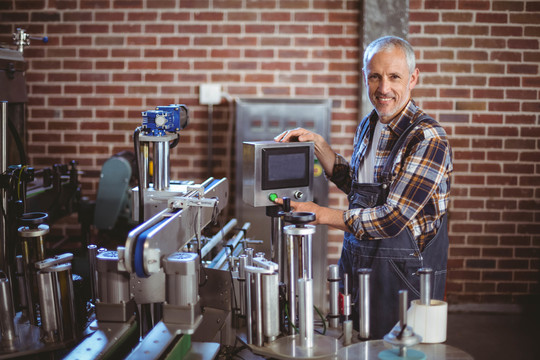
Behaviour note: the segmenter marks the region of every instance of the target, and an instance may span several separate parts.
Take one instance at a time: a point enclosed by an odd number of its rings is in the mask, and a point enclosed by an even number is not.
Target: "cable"
[[[138,193],[139,203],[139,208],[138,223],[141,224],[144,222],[144,204],[143,189],[143,185],[141,182],[140,156],[139,137],[141,131],[141,127],[137,127],[134,132],[134,148],[136,168],[136,176],[138,184],[139,189]]]
[[[323,325],[323,330],[322,335],[325,335],[327,327],[326,326],[326,322],[324,317],[320,311],[317,306],[313,306],[320,317],[322,321]]]

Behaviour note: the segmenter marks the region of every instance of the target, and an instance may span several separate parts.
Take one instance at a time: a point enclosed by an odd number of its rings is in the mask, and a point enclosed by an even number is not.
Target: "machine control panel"
[[[278,198],[288,197],[297,201],[313,201],[313,196],[312,192],[313,184],[314,148],[313,142],[281,143],[270,141],[259,141],[255,142],[243,142],[243,200],[248,204],[255,207],[275,205],[274,200]]]

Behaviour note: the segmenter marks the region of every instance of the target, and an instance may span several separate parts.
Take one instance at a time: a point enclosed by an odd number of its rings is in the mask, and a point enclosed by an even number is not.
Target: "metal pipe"
[[[7,276],[4,272],[0,272],[0,332],[2,344],[8,348],[12,348],[17,337],[14,321],[14,312],[12,298],[12,294],[9,280]]]
[[[264,343],[263,332],[263,325],[262,304],[262,300],[261,291],[262,287],[261,282],[261,273],[255,273],[255,279],[254,283],[255,289],[254,294],[255,292],[255,306],[256,328],[256,346],[262,347]]]
[[[338,265],[334,264],[333,265],[329,265],[328,270],[329,292],[330,294],[330,307],[328,316],[329,326],[332,328],[337,328],[339,325],[339,319],[340,315],[339,310],[339,279],[340,281],[339,273],[339,269]]]
[[[431,268],[422,268],[417,271],[420,275],[420,301],[422,305],[430,305],[431,297],[431,282],[433,271]]]
[[[407,290],[399,290],[399,317],[401,333],[405,333],[404,329],[407,325],[408,294]],[[399,356],[405,358],[407,355],[407,350],[406,346],[399,346]]]
[[[295,333],[294,327],[296,319],[296,289],[297,269],[295,240],[293,236],[287,234],[287,244],[288,266],[288,309],[289,331],[289,335],[294,335]]]
[[[301,236],[302,252],[302,261],[303,267],[302,272],[302,276],[308,279],[313,279],[312,266],[312,239],[311,235],[305,235]]]
[[[0,173],[3,174],[7,169],[8,154],[7,153],[7,107],[8,101],[0,101],[0,110],[1,114],[0,119]],[[3,270],[9,273],[7,261],[7,230],[4,216],[0,216],[0,270]],[[0,188],[0,196],[2,203],[2,209],[7,212],[7,198],[2,188]]]
[[[97,283],[97,258],[96,260],[97,252],[97,245],[91,244],[87,246],[88,251],[89,269],[90,282],[91,292],[91,299],[95,303],[98,298]]]
[[[252,223],[246,222],[242,227],[241,231],[240,231],[231,239],[227,243],[227,247],[220,250],[219,252],[208,267],[216,269],[222,269],[223,264],[226,260],[228,256],[234,254],[229,254],[230,248],[235,249],[233,252],[240,251],[236,248],[240,242],[244,237],[247,231],[250,227]]]
[[[263,315],[264,335],[268,340],[269,342],[273,342],[279,334],[279,276],[277,272],[272,274],[268,274],[262,275],[262,287]]]
[[[366,268],[358,269],[359,283],[359,333],[358,337],[362,340],[367,340],[370,336],[370,313],[369,315],[370,307],[370,279],[371,269]]]
[[[170,184],[169,169],[169,162],[170,158],[169,151],[169,145],[168,141],[158,141],[154,143],[154,183],[154,189],[159,191],[168,189]]]
[[[352,311],[351,306],[351,296],[348,290],[348,274],[344,272],[344,289],[343,306],[343,310],[344,320],[342,326],[344,339],[342,343],[346,346],[352,344],[352,321],[350,317]]]
[[[313,279],[300,278],[298,279],[299,297],[299,321],[300,341],[300,345],[305,348],[312,348],[313,346],[314,331],[313,310]]]
[[[239,282],[240,302],[240,314],[245,317],[246,313],[247,299],[246,292],[247,294],[246,288],[247,284],[246,283],[246,273],[245,268],[247,264],[247,255],[242,253],[239,257],[239,273],[238,278]]]
[[[407,305],[408,299],[408,294],[407,290],[400,290],[399,293],[399,315],[400,327],[402,328],[406,326],[407,324],[407,315],[408,303]]]
[[[254,249],[252,248],[246,248],[244,251],[244,252],[247,256],[247,264],[248,266],[252,266],[253,262],[254,253]]]
[[[237,219],[231,219],[216,235],[211,238],[209,242],[204,245],[201,250],[201,259],[203,259],[217,244],[221,242],[226,234],[234,228],[237,224]]]
[[[145,189],[149,188],[149,148],[150,146],[148,142],[139,142],[139,174],[140,178],[139,191],[143,191]],[[141,204],[138,205],[141,206]]]
[[[348,289],[349,288],[348,283],[348,274],[344,273],[343,277],[344,277],[343,281],[344,285],[344,289],[343,308],[343,313],[345,321],[350,319],[349,318],[350,314],[351,316],[351,296]]]
[[[16,255],[16,275],[18,287],[19,299],[22,310],[23,315],[27,317],[28,315],[28,304],[27,299],[28,301],[26,290],[27,290],[26,286],[26,282],[24,272],[24,263],[22,255]]]
[[[251,281],[252,275],[250,272],[246,272],[246,278],[245,285],[246,291],[245,298],[246,308],[246,320],[247,344],[253,344],[253,335],[252,330],[253,321],[252,317],[251,294]]]
[[[55,297],[53,274],[50,272],[44,272],[40,271],[37,276],[38,285],[40,301],[41,326],[46,335],[44,340],[47,342],[52,342],[56,341],[56,331],[58,330],[57,317],[57,311]]]

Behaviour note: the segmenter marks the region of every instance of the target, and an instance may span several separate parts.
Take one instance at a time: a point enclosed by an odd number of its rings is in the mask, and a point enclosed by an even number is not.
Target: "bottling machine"
[[[430,300],[431,269],[418,269],[421,280],[421,299],[413,302],[416,307],[408,310],[407,291],[400,291],[400,317],[394,329],[381,340],[372,340],[370,334],[370,269],[358,270],[359,306],[358,332],[353,329],[351,294],[339,294],[339,283],[354,281],[346,276],[340,279],[337,264],[327,268],[328,308],[318,308],[314,301],[314,273],[322,271],[313,259],[314,214],[290,211],[290,201],[309,201],[313,200],[314,145],[310,143],[278,143],[266,141],[245,141],[242,146],[242,194],[235,194],[250,207],[264,207],[272,228],[265,238],[250,239],[250,223],[239,224],[235,218],[225,223],[220,215],[229,199],[229,180],[209,178],[201,183],[170,180],[170,149],[178,145],[180,133],[189,123],[189,108],[178,103],[142,112],[142,124],[133,132],[137,185],[131,191],[131,213],[134,226],[120,246],[108,249],[89,243],[81,259],[69,252],[50,254],[44,246],[53,220],[77,209],[81,197],[76,164],[56,165],[51,169],[36,171],[26,163],[24,153],[20,156],[21,164],[8,166],[7,129],[8,117],[21,112],[19,107],[8,109],[8,101],[26,101],[26,93],[19,97],[8,94],[1,104],[1,141],[0,292],[0,359],[191,359],[233,359],[242,351],[248,351],[250,358],[294,359],[471,359],[468,354],[444,344],[446,324],[437,326],[439,331],[434,337],[427,315],[433,310],[445,316],[445,303]],[[109,214],[118,214],[126,199],[125,195],[102,191],[98,197],[104,201],[98,209],[108,208],[108,201],[116,201]],[[19,28],[16,35],[18,54],[9,53],[7,58],[22,61],[22,52],[31,37]],[[269,242],[269,253],[255,252],[251,244]],[[99,222],[109,227],[115,222],[100,217]],[[277,197],[284,199],[284,206],[274,205]],[[22,80],[21,74],[12,74],[16,82]]]

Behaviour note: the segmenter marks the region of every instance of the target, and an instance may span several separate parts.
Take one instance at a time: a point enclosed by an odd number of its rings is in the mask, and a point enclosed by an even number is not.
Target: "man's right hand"
[[[280,142],[314,142],[314,147],[315,155],[319,160],[325,171],[328,176],[331,176],[335,160],[336,155],[324,138],[320,135],[314,132],[301,128],[294,129],[285,131],[275,137],[273,141]]]

